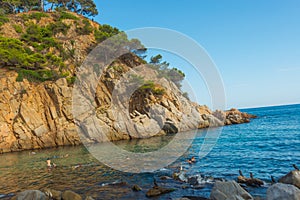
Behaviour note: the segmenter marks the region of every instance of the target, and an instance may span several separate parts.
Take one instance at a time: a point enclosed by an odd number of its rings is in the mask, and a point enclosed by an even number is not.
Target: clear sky
[[[125,31],[132,29],[146,27],[159,27],[171,29],[181,32],[191,37],[204,47],[216,64],[223,79],[227,100],[227,108],[236,107],[240,108],[265,106],[283,104],[300,103],[300,0],[225,0],[152,0],[145,1],[135,0],[100,0],[96,1],[100,14],[94,19],[101,24],[109,24]],[[183,71],[189,71],[188,66]],[[200,104],[210,104],[204,101]]]

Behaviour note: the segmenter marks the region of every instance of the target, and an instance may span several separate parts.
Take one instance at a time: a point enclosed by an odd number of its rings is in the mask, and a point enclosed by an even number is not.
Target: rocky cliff
[[[21,14],[11,17],[9,22],[1,26],[1,36],[8,38],[20,39],[32,51],[45,55],[50,52],[58,56],[59,49],[62,48],[72,53],[72,56],[62,59],[62,63],[68,67],[61,67],[53,68],[52,64],[44,68],[66,75],[40,81],[31,81],[27,76],[20,78],[20,69],[6,67],[7,62],[1,62],[0,73],[0,153],[22,150],[81,144],[82,138],[79,137],[77,127],[72,112],[72,103],[73,87],[69,80],[76,76],[76,68],[82,61],[97,41],[96,32],[101,26],[96,23],[83,21],[79,22],[80,15],[73,19],[63,19],[58,22],[63,23],[69,27],[64,33],[56,32],[51,39],[59,42],[55,47],[47,47],[41,50],[36,50],[41,46],[34,43],[29,43],[24,35],[26,26],[23,24],[29,23],[44,27],[51,23],[57,21],[58,13],[48,13],[47,17],[43,16],[38,20],[33,17],[28,19]],[[97,87],[95,99],[97,123],[101,124],[101,133],[107,137],[93,137],[93,130],[89,129],[91,121],[85,121],[86,134],[84,139],[90,142],[103,142],[107,140],[119,140],[151,136],[150,132],[154,129],[159,128],[159,135],[168,134],[187,131],[193,129],[212,127],[249,122],[250,118],[255,117],[233,109],[227,112],[219,111],[213,112],[208,108],[189,101],[172,81],[162,78],[160,84],[155,84],[150,87],[138,90],[130,97],[129,106],[129,117],[125,120],[118,120],[118,116],[123,115],[117,110],[111,108],[113,90],[118,80],[131,69],[144,63],[142,59],[131,53],[120,57],[105,69]],[[78,31],[79,27],[90,30],[83,33]],[[156,75],[156,70],[151,70],[144,73]]]

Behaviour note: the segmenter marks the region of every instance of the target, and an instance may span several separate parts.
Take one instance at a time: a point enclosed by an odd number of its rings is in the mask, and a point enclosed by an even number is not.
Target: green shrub
[[[59,22],[49,24],[47,27],[50,31],[51,30],[53,35],[55,35],[59,33],[63,33],[65,36],[70,28],[71,27],[66,24],[60,21],[57,21]]]
[[[73,85],[75,83],[76,79],[76,78],[77,77],[74,76],[66,78],[68,85]]]
[[[59,20],[67,19],[78,20],[79,20],[79,18],[73,14],[65,11],[61,11],[63,12],[60,12]]]
[[[105,25],[100,26],[99,29],[100,30],[95,30],[94,34],[96,41],[100,43],[101,42],[107,39],[108,38],[120,33],[119,29],[112,27],[109,25],[103,24]]]
[[[91,34],[94,30],[89,21],[90,20],[85,19],[81,22],[85,25],[83,27],[77,26],[77,29],[76,30],[78,34],[83,35],[87,35]]]
[[[1,26],[6,23],[9,22],[9,18],[5,17],[7,16],[1,15],[0,16],[0,26]]]
[[[23,30],[22,26],[14,24],[13,26],[16,32],[18,33],[22,33],[23,31]]]
[[[48,37],[52,37],[53,33],[52,32],[49,28],[45,27],[41,27],[35,24],[30,24],[26,30],[26,33],[21,36],[21,39],[25,41],[30,43],[31,42],[42,42],[44,38]]]
[[[28,16],[28,19],[37,19],[35,20],[40,21],[41,19],[41,18],[45,17],[49,17],[49,15],[45,13],[41,12],[35,12],[31,14]]]
[[[55,80],[59,78],[60,78],[55,71],[49,70],[30,70],[22,69],[18,71],[18,76],[16,80],[19,82],[21,82],[25,79],[32,82],[42,82],[51,80]]]

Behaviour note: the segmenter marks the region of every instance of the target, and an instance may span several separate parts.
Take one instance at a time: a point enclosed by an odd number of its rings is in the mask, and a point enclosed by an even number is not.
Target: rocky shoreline
[[[0,149],[0,153],[3,153],[35,149],[41,149],[53,147],[75,145],[81,144],[81,139],[78,134],[78,131],[72,115],[72,87],[69,86],[65,78],[61,78],[55,82],[48,82],[37,84],[30,83],[26,80],[20,82],[16,82],[17,72],[5,71],[5,77],[0,77]],[[110,110],[99,105],[97,119],[100,124],[103,124],[101,131],[110,141],[122,140],[140,137],[139,133],[146,133],[154,127],[160,126],[164,127],[158,135],[188,131],[189,130],[244,123],[248,123],[255,116],[232,109],[228,111],[211,111],[207,106],[201,106],[186,99],[175,85],[169,81],[165,81],[169,89],[164,96],[156,96],[150,93],[145,96],[139,96],[132,102],[132,105],[140,105],[132,110],[131,119],[122,122],[114,119],[120,115],[117,110]],[[109,106],[111,96],[105,84],[107,80],[103,80],[96,97],[98,102],[105,102]],[[143,112],[145,108],[149,109],[150,105],[155,108],[151,110],[155,116],[159,115],[160,119],[157,121],[153,121],[151,114]],[[86,141],[95,142],[106,142],[100,136],[97,141],[91,140],[92,134],[89,133],[86,137]],[[130,135],[124,133],[123,129],[130,130]],[[86,121],[86,128],[88,131],[89,121]],[[136,124],[129,123],[132,119]],[[126,65],[121,60],[119,64]]]
[[[266,199],[263,197],[254,197],[247,191],[248,187],[254,187],[239,183],[233,180],[231,181],[227,181],[220,179],[216,179],[212,181],[213,185],[209,198],[194,196],[184,196],[180,198],[172,198],[175,200],[229,200],[257,200]],[[266,197],[267,200],[300,200],[300,170],[297,168],[286,175],[280,178],[277,183],[273,182],[267,190]],[[83,200],[81,199],[89,200],[98,199],[91,196],[85,195],[80,195],[70,190],[60,191],[48,188],[38,190],[29,190],[21,192],[11,198],[13,200],[39,199],[40,200]],[[138,185],[130,185],[125,182],[120,182],[111,184],[114,188],[123,187],[131,188],[133,193],[143,192],[147,198],[155,197],[159,197],[164,194],[170,193],[177,190],[173,188],[161,187],[154,178],[153,187],[144,192]],[[201,184],[203,184],[197,176],[186,177],[179,173],[175,180],[189,185],[196,189],[198,185],[201,189]],[[159,178],[162,180],[172,179],[171,177],[163,176]],[[238,182],[241,177],[238,177]],[[184,189],[184,184],[181,188]]]

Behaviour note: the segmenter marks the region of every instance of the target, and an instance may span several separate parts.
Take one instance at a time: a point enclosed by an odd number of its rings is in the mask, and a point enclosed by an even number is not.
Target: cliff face
[[[131,96],[129,103],[129,116],[122,115],[117,108],[113,110],[110,106],[112,102],[112,93],[118,80],[131,69],[144,63],[140,58],[133,54],[127,54],[119,58],[106,68],[100,80],[96,91],[96,123],[101,124],[101,133],[108,137],[94,137],[89,125],[95,121],[85,121],[86,133],[83,139],[79,137],[72,113],[72,98],[73,90],[72,85],[67,81],[69,77],[62,77],[55,80],[43,82],[30,82],[25,79],[17,81],[18,74],[17,70],[9,70],[4,66],[0,66],[0,153],[32,149],[81,144],[82,139],[92,142],[102,142],[108,140],[118,140],[151,136],[152,129],[159,129],[159,134],[177,133],[193,129],[203,128],[249,122],[253,116],[233,110],[227,112],[219,111],[212,112],[205,106],[201,106],[186,99],[174,83],[162,77],[160,85],[154,85],[152,89],[138,90]],[[72,56],[62,61],[68,66],[63,72],[68,72],[72,77],[75,73],[77,64],[81,63],[88,53],[88,49],[96,44],[95,36],[92,32],[81,36],[75,28],[80,26],[80,22],[65,18],[62,23],[69,24],[69,29],[65,34],[57,33],[52,37],[60,42],[63,48],[72,51]],[[13,28],[17,25],[24,29],[24,18],[20,15],[11,18],[9,23],[4,24],[1,28],[1,35],[10,38],[18,38],[23,37]],[[51,17],[43,17],[38,22],[34,19],[29,22],[44,26],[56,20],[56,14],[52,12]],[[43,50],[41,54],[51,52],[56,55],[57,49],[50,47]],[[98,29],[100,25],[89,21],[92,28]],[[151,70],[144,73],[157,75],[155,70]],[[164,92],[155,93],[153,90],[161,91],[163,85]],[[37,51],[34,46],[29,46],[33,51]],[[118,120],[119,115],[126,120]]]
[[[0,87],[0,153],[30,149],[82,144],[72,115],[72,87],[68,85],[66,79],[62,78],[54,82],[48,82],[37,84],[29,83],[26,79],[22,82],[16,82],[17,73],[12,71],[1,70]],[[249,122],[249,120],[252,116],[242,113],[237,110],[231,110],[227,112],[218,111],[214,112],[210,111],[206,106],[200,106],[191,102],[183,96],[174,83],[164,80],[164,85],[167,89],[163,95],[155,95],[150,92],[146,93],[138,93],[132,96],[131,100],[130,117],[132,118],[127,121],[121,121],[115,120],[119,113],[118,110],[108,109],[111,102],[111,90],[114,86],[114,82],[120,74],[108,69],[97,87],[96,100],[98,102],[97,115],[98,123],[102,124],[102,128],[101,132],[107,136],[109,140],[117,140],[143,137],[153,129],[163,127],[159,134],[173,133],[202,128]],[[89,134],[86,135],[86,140],[94,143],[93,130],[89,130]],[[131,67],[121,60],[117,63],[124,68],[124,71]],[[101,142],[105,140],[97,136],[96,141]],[[124,132],[124,126],[126,130],[130,130],[130,135]],[[146,134],[142,136],[138,134],[142,132]],[[146,111],[151,107],[151,113]],[[151,116],[157,116],[154,121]],[[132,57],[132,61],[138,58]],[[128,123],[131,119],[134,123]],[[89,121],[85,124],[89,127]]]

